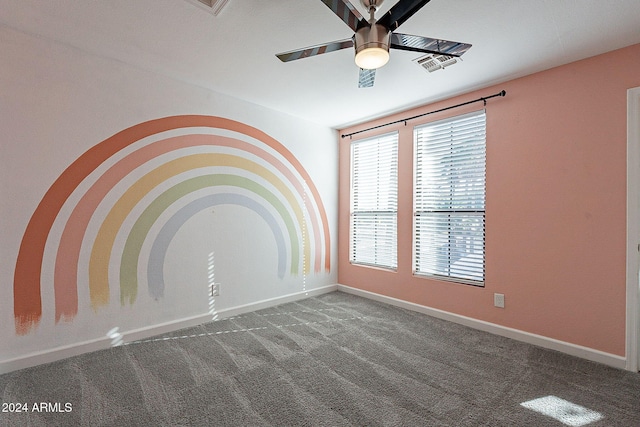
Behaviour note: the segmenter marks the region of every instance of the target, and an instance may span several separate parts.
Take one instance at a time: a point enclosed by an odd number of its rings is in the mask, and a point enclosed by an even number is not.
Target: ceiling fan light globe
[[[376,69],[381,67],[385,65],[389,60],[389,52],[385,49],[378,47],[371,47],[362,50],[357,53],[355,57],[355,62],[358,67],[365,69]]]

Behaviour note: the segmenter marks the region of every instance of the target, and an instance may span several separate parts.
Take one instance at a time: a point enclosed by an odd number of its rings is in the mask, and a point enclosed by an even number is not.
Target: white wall
[[[15,361],[25,360],[36,354],[55,352],[39,361],[60,357],[54,350],[97,340],[103,345],[107,331],[116,326],[122,333],[152,327],[206,314],[209,310],[208,285],[208,254],[215,253],[215,281],[222,286],[215,303],[219,311],[325,287],[336,283],[337,175],[337,135],[333,130],[252,104],[117,62],[85,53],[77,49],[0,26],[0,130],[0,258],[0,372],[15,368]],[[141,282],[135,304],[121,304],[119,296],[117,254],[121,253],[127,231],[120,230],[109,269],[110,298],[108,304],[97,309],[91,305],[87,281],[87,264],[91,254],[91,236],[97,234],[101,221],[120,195],[135,181],[158,165],[183,155],[203,153],[236,153],[269,167],[269,163],[236,150],[197,147],[169,153],[155,159],[129,175],[102,200],[88,228],[79,258],[77,283],[78,309],[75,316],[56,322],[53,277],[57,244],[70,213],[84,192],[110,167],[136,150],[165,137],[198,133],[195,129],[164,134],[153,139],[140,140],[110,158],[86,179],[68,199],[50,230],[44,255],[41,283],[42,316],[38,324],[23,334],[18,334],[14,325],[14,271],[21,244],[30,245],[23,238],[28,223],[47,191],[71,164],[90,149],[120,131],[150,120],[193,114],[228,118],[263,132],[286,147],[309,175],[324,204],[331,238],[331,270],[291,273],[289,263],[285,277],[277,277],[278,255],[272,229],[250,208],[232,205],[223,205],[197,213],[184,223],[169,245],[164,268],[166,291],[162,298],[152,298],[144,288],[144,258],[152,242],[145,241],[139,271]],[[191,169],[150,193],[135,211],[138,215],[152,199],[176,182],[207,173],[237,173],[232,169]],[[251,143],[272,153],[295,173],[294,165],[259,139],[221,129],[207,129],[202,132],[226,136]],[[206,189],[192,193],[161,216],[153,230],[157,231],[162,222],[187,202],[210,191]],[[268,186],[260,176],[248,174],[251,180]],[[307,209],[320,209],[310,201],[298,199],[299,204],[308,203]],[[135,215],[124,225],[131,228]],[[299,227],[296,234],[300,241],[302,231]]]

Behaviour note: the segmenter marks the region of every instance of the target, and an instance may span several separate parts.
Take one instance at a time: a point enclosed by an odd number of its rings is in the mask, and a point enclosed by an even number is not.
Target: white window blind
[[[398,165],[398,133],[394,132],[377,137],[353,142],[351,146],[351,204],[350,227],[350,259],[352,263],[368,265],[391,269],[397,268],[397,187]]]
[[[486,123],[485,112],[481,111],[416,127],[414,131],[414,273],[431,276],[468,284],[483,285],[485,269],[485,180],[486,158]]]

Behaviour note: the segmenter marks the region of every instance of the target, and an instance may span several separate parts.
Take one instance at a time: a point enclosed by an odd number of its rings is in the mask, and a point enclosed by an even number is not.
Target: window
[[[350,261],[354,263],[393,269],[397,269],[397,215],[398,133],[394,132],[377,137],[353,142],[351,146],[351,192],[350,237]]]
[[[430,276],[457,282],[483,286],[485,269],[485,196],[486,128],[485,112],[481,111],[427,124],[414,129],[414,274]]]

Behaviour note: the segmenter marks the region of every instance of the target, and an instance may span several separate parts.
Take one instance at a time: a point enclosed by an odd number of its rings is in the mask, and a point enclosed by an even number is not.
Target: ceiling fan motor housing
[[[354,37],[354,43],[356,55],[356,63],[358,63],[358,55],[368,49],[381,49],[388,53],[390,44],[390,34],[392,33],[383,26],[378,24],[363,27],[357,30]],[[360,67],[364,69],[368,67]]]

